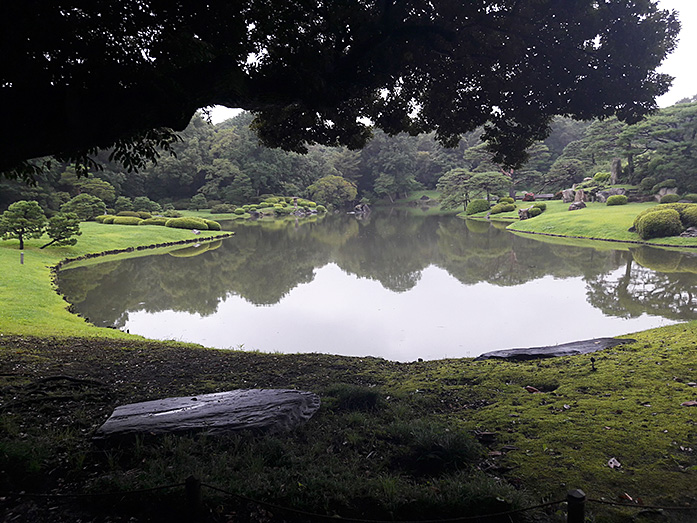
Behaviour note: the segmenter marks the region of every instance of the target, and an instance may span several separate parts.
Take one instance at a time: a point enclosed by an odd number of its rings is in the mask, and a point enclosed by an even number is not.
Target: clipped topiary
[[[102,219],[102,223],[105,224],[113,224],[114,220],[117,217],[112,215],[111,215],[107,215]]]
[[[683,208],[682,212],[678,211],[680,215],[681,222],[685,228],[693,227],[697,227],[697,205],[689,204]]]
[[[132,211],[128,211],[124,210],[117,213],[117,216],[126,217],[136,217],[140,218],[140,216],[138,212]]]
[[[662,204],[671,203],[675,203],[679,201],[680,197],[676,194],[667,194],[663,196],[662,196],[660,200],[661,205]]]
[[[168,227],[186,229],[191,229],[208,230],[208,226],[206,222],[202,219],[193,217],[182,217],[178,218],[172,218],[168,220],[164,226]]]
[[[140,211],[139,210],[138,215],[141,219],[148,219],[152,218],[152,214],[148,212],[144,211]]]
[[[502,197],[501,199],[500,197],[497,203],[506,203],[511,204],[515,203],[515,200],[513,198],[509,197]]]
[[[479,213],[490,210],[491,206],[487,200],[479,199],[475,199],[470,202],[467,206],[466,211],[465,210],[466,215],[471,215]]]
[[[623,195],[611,195],[613,196],[609,196],[606,202],[606,205],[609,206],[623,205],[627,204],[628,200],[627,196]]]
[[[541,210],[542,212],[546,210],[547,206],[545,202],[535,202],[533,205],[534,208],[537,208]]]
[[[229,204],[219,204],[212,207],[211,208],[211,214],[225,214],[232,213],[234,210],[234,206],[233,206]]]
[[[687,193],[689,194],[685,194],[682,198],[683,200],[687,200],[694,203],[697,203],[697,194],[695,193]]]
[[[491,214],[497,214],[505,212],[509,212],[515,210],[516,208],[517,207],[513,204],[509,203],[498,203],[491,208]]]
[[[95,221],[99,223],[104,223],[104,219],[105,220],[110,217],[113,219],[116,216],[109,214],[102,214],[104,215],[99,215],[95,217]]]
[[[166,222],[170,219],[169,218],[163,217],[151,217],[153,218],[143,219],[142,222],[138,225],[150,225],[165,226]]]
[[[237,215],[241,215],[245,214],[245,209],[241,207],[238,207],[232,212]]]
[[[208,227],[208,230],[216,231],[220,231],[221,229],[221,224],[216,221],[206,219],[202,220],[205,222]]]
[[[543,210],[539,207],[534,206],[528,210],[528,214],[530,218],[535,217],[541,214],[542,214]]]
[[[139,225],[143,221],[141,218],[132,216],[116,216],[112,223],[119,225]]]
[[[639,218],[636,223],[636,228],[637,232],[642,239],[646,240],[654,238],[674,236],[679,235],[683,230],[683,228],[678,211],[671,209],[662,209],[647,214]]]

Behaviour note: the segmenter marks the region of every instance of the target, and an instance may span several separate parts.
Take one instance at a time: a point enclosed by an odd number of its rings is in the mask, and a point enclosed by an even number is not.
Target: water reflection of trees
[[[329,216],[320,221],[300,222],[293,220],[269,223],[241,223],[234,226],[236,236],[221,243],[217,249],[190,248],[178,253],[105,263],[62,271],[59,276],[60,289],[77,310],[99,325],[123,326],[129,311],[142,310],[148,311],[173,310],[208,315],[215,311],[219,302],[229,295],[238,295],[257,305],[276,304],[297,285],[312,281],[316,268],[334,262],[346,272],[378,281],[388,290],[405,292],[417,284],[424,269],[432,264],[442,268],[466,286],[486,281],[498,286],[514,286],[550,275],[557,278],[582,277],[587,283],[587,300],[606,314],[623,317],[634,317],[646,312],[674,319],[694,318],[694,291],[697,286],[697,258],[679,253],[667,253],[658,249],[626,251],[599,251],[585,247],[541,242],[513,235],[503,230],[450,217],[427,216],[406,218],[375,213],[363,221],[344,216]]]

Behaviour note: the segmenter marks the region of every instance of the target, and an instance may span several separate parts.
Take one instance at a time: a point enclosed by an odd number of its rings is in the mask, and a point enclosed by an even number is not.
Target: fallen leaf
[[[621,464],[616,458],[612,457],[608,462],[608,466],[612,469],[621,467]]]
[[[525,389],[526,390],[531,393],[540,393],[540,390],[532,386],[526,386]]]
[[[693,406],[697,406],[697,400],[691,400],[682,403],[681,406],[686,406],[688,407]]]

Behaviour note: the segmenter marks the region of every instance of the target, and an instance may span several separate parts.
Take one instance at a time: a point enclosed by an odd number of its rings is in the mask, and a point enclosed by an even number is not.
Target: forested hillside
[[[99,197],[111,208],[139,198],[178,208],[188,208],[192,196],[203,195],[207,204],[223,203],[242,204],[265,194],[278,194],[311,197],[314,182],[327,176],[340,176],[357,187],[359,200],[397,199],[410,190],[444,188],[449,180],[466,178],[479,188],[502,182],[517,191],[552,192],[567,187],[599,172],[610,171],[614,162],[619,174],[618,183],[640,185],[647,190],[662,183],[679,187],[681,193],[697,191],[697,154],[695,150],[697,131],[697,96],[662,110],[634,125],[627,125],[614,118],[590,123],[556,118],[550,136],[529,148],[530,160],[517,171],[506,171],[492,162],[491,156],[479,139],[481,131],[469,133],[452,149],[440,147],[433,134],[389,136],[378,129],[364,149],[357,151],[313,145],[305,155],[262,147],[250,127],[252,115],[247,112],[214,126],[197,113],[174,147],[177,156],[163,154],[157,163],[137,172],[128,173],[108,160],[109,151],[102,151],[96,160],[105,167],[86,178],[78,178],[73,166],[54,162],[53,169],[39,176],[36,186],[27,186],[20,182],[0,178],[0,210],[19,199],[36,200],[49,212],[58,210],[61,205],[77,194],[86,193]]]

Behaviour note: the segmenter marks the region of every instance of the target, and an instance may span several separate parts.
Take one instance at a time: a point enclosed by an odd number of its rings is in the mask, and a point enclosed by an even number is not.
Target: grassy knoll
[[[126,335],[112,329],[96,329],[81,318],[69,313],[66,302],[57,294],[51,280],[51,268],[63,259],[80,257],[88,254],[120,249],[209,237],[220,233],[205,230],[198,236],[193,236],[192,231],[155,226],[104,225],[93,222],[81,223],[82,234],[75,246],[39,248],[47,242],[45,238],[25,241],[24,264],[20,264],[20,253],[18,249],[18,241],[14,240],[0,242],[0,302],[2,306],[0,313],[0,332],[8,334],[49,335],[79,335],[121,337]]]
[[[633,224],[634,219],[641,211],[657,204],[653,203],[631,203],[626,205],[614,206],[593,202],[587,204],[587,208],[576,211],[568,211],[569,205],[557,200],[546,202],[547,210],[535,218],[522,221],[518,220],[517,210],[491,216],[492,220],[510,223],[506,229],[513,232],[538,234],[619,242],[640,243],[649,245],[675,247],[697,247],[697,240],[693,238],[672,237],[641,240],[637,233],[627,231]],[[485,219],[486,212],[466,217],[473,219]],[[517,202],[518,208],[524,208],[528,202]],[[465,217],[463,212],[459,216]]]

